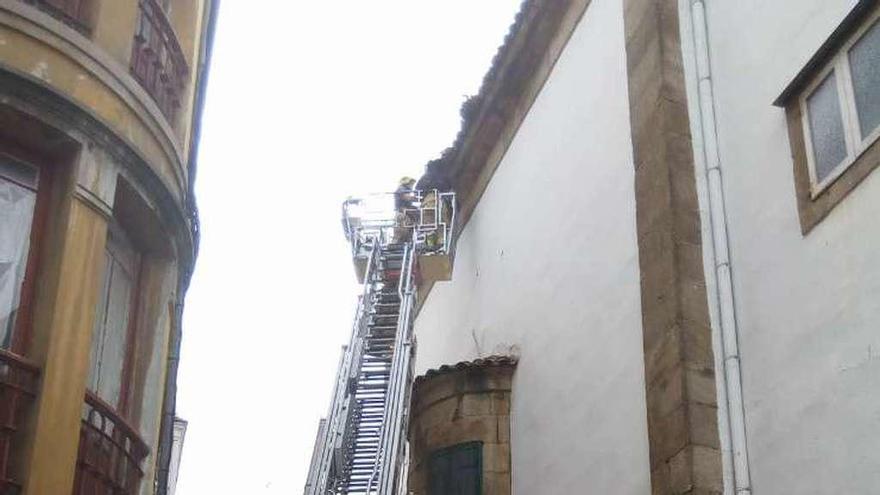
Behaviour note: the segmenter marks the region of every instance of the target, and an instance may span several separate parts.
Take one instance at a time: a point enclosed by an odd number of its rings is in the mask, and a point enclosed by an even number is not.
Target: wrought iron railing
[[[21,488],[21,480],[12,479],[10,471],[10,462],[14,443],[17,439],[17,434],[27,407],[29,407],[36,395],[39,372],[39,367],[22,357],[0,348],[0,494],[17,494]]]
[[[91,3],[92,0],[23,0],[25,3],[34,5],[42,10],[59,19],[76,29],[83,32],[88,32],[91,28],[89,18]]]
[[[84,404],[75,483],[72,495],[133,495],[137,493],[143,474],[142,463],[149,453],[149,448],[136,432],[114,409],[91,392],[87,392]]]
[[[153,98],[169,122],[173,123],[179,108],[188,72],[186,60],[170,22],[162,6],[155,0],[139,0],[139,11],[130,64],[131,73]]]

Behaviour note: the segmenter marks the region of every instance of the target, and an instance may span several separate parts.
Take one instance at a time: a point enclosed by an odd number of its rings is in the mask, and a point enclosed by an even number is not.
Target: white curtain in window
[[[134,252],[130,247],[111,236],[105,256],[105,269],[97,309],[92,344],[89,388],[106,402],[115,407],[119,407],[123,371],[125,362],[128,333],[134,287],[136,282],[137,258]]]
[[[0,177],[0,348],[9,348],[11,335],[20,301],[22,284],[25,273],[36,196],[34,192]]]
[[[93,391],[97,391],[99,382],[100,364],[100,358],[103,346],[105,321],[106,319],[109,285],[112,272],[112,259],[109,254],[105,250],[104,257],[104,270],[99,291],[92,339],[90,357],[90,374],[88,384],[89,389]]]

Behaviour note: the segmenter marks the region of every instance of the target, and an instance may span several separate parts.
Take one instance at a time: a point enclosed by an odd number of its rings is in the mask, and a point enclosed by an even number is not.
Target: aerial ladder
[[[364,290],[359,297],[349,345],[343,347],[328,415],[320,423],[304,492],[305,495],[351,494],[380,495],[400,495],[406,493],[406,475],[408,454],[406,438],[413,373],[414,340],[413,325],[418,286],[430,281],[450,280],[454,249],[455,193],[435,190],[376,194],[359,198],[350,198],[343,203],[343,228],[349,242],[356,275]]]

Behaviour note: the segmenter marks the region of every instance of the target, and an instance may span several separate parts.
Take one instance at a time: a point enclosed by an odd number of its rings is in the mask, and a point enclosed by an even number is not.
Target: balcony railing
[[[84,32],[89,31],[91,27],[89,21],[89,10],[91,0],[22,0],[26,3],[34,5],[78,30]]]
[[[12,453],[13,444],[16,440],[16,434],[21,425],[25,410],[32,402],[36,394],[39,369],[36,365],[13,353],[0,349],[0,494],[18,494],[21,488],[21,480],[13,480],[10,471],[10,461]]]
[[[139,0],[139,10],[137,26],[133,45],[130,70],[133,75],[153,98],[167,119],[173,123],[180,105],[188,70],[185,58],[176,36],[164,10],[156,0]]]
[[[86,393],[82,422],[75,483],[72,495],[133,495],[137,493],[143,474],[142,464],[149,452],[149,448],[136,432],[112,407],[90,392]]]

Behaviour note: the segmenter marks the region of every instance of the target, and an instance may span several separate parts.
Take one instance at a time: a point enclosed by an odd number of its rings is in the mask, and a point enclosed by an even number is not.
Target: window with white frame
[[[846,43],[806,89],[799,101],[803,118],[803,127],[810,176],[811,196],[816,197],[833,182],[869,148],[880,136],[880,20],[880,12],[876,12],[866,24]]]

